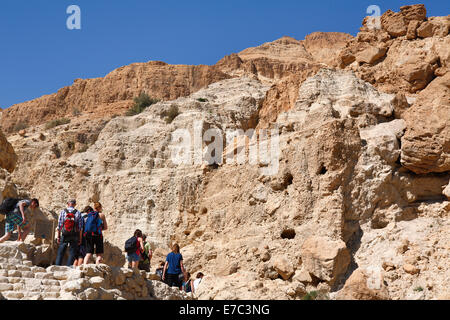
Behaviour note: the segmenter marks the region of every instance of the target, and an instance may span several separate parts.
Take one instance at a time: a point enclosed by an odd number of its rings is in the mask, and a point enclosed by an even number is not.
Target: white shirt
[[[202,279],[200,277],[199,279],[195,279],[193,284],[194,286],[194,290],[196,291]]]

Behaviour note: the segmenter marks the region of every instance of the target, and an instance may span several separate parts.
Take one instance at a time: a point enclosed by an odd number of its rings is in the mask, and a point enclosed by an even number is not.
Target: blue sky
[[[354,0],[345,1],[319,0],[314,1],[276,0],[229,0],[225,1],[207,0],[176,1],[172,0],[128,0],[124,1],[110,0],[1,0],[0,8],[0,107],[3,108],[55,92],[60,88],[72,84],[74,79],[102,77],[118,67],[132,63],[159,60],[174,64],[214,64],[226,55],[288,35],[300,40],[310,33],[316,31],[332,31],[345,32],[356,35],[369,5],[375,4],[380,6],[382,13],[388,9],[398,11],[400,6],[407,4],[424,3],[428,11],[428,16],[449,15],[449,0],[412,1]],[[65,23],[69,16],[65,10],[73,3],[81,8],[81,30],[68,30]]]

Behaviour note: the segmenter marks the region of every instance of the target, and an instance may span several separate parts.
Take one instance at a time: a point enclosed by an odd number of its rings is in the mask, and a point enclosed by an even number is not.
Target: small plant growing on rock
[[[150,97],[145,93],[141,93],[139,96],[134,98],[134,104],[126,113],[127,116],[133,116],[139,114],[145,110],[148,107],[160,101],[158,99],[154,99]]]
[[[304,297],[303,295],[302,300],[328,300],[330,299],[327,293],[320,290],[318,291],[314,291],[308,292]]]
[[[81,111],[77,108],[72,108],[72,114],[73,116],[77,116],[81,115]]]
[[[200,98],[198,99],[197,100],[197,101],[202,102],[208,102],[208,99],[204,98]]]
[[[310,291],[312,292],[308,292],[305,296],[303,296],[302,300],[315,300],[317,298],[318,294],[318,292],[316,291]]]
[[[413,290],[417,292],[422,292],[424,289],[420,286],[417,287]]]
[[[70,119],[64,118],[60,118],[62,119],[58,119],[47,122],[45,129],[49,129],[54,128],[58,126],[64,125],[70,123]]]
[[[17,132],[23,130],[27,129],[29,126],[27,122],[18,122],[18,124],[17,122],[13,128],[13,131]]]
[[[68,149],[73,151],[74,149],[75,151],[75,142],[73,141],[68,141],[67,143],[67,147]]]
[[[83,153],[87,151],[89,147],[87,145],[83,145],[78,149],[78,153]]]
[[[165,120],[167,124],[169,124],[180,114],[179,109],[177,105],[170,105],[172,106],[168,110],[161,113],[161,117],[165,117]]]

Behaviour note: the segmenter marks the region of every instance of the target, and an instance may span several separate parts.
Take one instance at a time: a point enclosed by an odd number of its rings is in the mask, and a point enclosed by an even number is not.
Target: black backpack
[[[133,236],[125,242],[125,252],[130,253],[136,252],[137,248],[137,238]]]
[[[0,214],[5,215],[6,215],[14,211],[16,207],[16,206],[20,200],[19,199],[11,198],[6,198],[2,203],[0,206]]]

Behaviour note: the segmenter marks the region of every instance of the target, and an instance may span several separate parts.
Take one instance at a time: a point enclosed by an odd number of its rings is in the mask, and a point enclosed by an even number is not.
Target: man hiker
[[[58,223],[58,232],[57,241],[59,246],[57,252],[56,265],[61,266],[68,245],[69,247],[69,257],[66,266],[72,266],[78,254],[78,248],[81,243],[82,239],[83,222],[81,215],[79,211],[75,209],[76,201],[75,199],[68,201],[66,209],[62,210],[59,216]]]
[[[38,199],[26,200],[28,199],[22,200],[10,198],[6,198],[3,202],[0,207],[0,212],[6,215],[5,222],[5,235],[0,239],[0,243],[2,243],[10,238],[15,227],[17,224],[18,232],[18,242],[24,242],[30,230],[30,226],[29,222],[26,218],[25,212],[27,208],[33,210],[39,207],[39,203]]]

